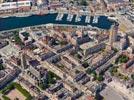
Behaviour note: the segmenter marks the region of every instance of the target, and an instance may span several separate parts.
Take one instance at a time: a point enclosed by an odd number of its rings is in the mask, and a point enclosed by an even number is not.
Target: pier
[[[67,20],[67,21],[71,22],[74,16],[75,15],[69,14],[68,13]]]
[[[85,23],[90,23],[90,16],[86,16]]]
[[[77,22],[81,21],[81,15],[76,15],[75,22]]]
[[[98,19],[99,17],[98,16],[94,16],[93,19],[93,23],[98,23]]]
[[[61,21],[64,15],[63,13],[58,13],[57,18],[56,16],[56,21]]]

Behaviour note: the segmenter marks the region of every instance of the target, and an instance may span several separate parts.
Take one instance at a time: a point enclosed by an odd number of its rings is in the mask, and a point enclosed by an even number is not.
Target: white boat
[[[64,15],[65,14],[59,13],[56,18],[56,21],[61,21]]]
[[[94,16],[93,21],[93,23],[98,23],[98,16]]]
[[[26,17],[31,16],[31,14],[16,14],[15,17]]]
[[[90,23],[90,16],[86,16],[85,22],[88,23]]]
[[[67,18],[68,19],[66,20],[71,22],[73,18],[74,15],[70,14],[68,14]]]
[[[108,16],[108,19],[113,21],[117,21],[117,18],[115,17]]]
[[[75,22],[77,22],[81,21],[81,16],[77,15],[76,14]]]
[[[10,16],[0,16],[0,18],[8,18]]]

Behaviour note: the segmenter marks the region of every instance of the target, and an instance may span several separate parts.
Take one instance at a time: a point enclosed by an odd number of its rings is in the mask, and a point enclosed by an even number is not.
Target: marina
[[[92,15],[89,19],[89,16],[81,15],[81,21],[77,22],[76,23],[75,19],[77,15],[73,15],[69,14],[69,15],[67,14],[59,15],[61,17],[57,18],[62,20],[60,21],[56,21],[57,15],[58,17],[58,13],[54,13],[52,14],[36,15],[27,16],[21,17],[11,16],[13,17],[0,18],[0,31],[12,30],[14,29],[26,27],[40,25],[49,24],[49,23],[53,24],[57,24],[72,25],[84,26],[88,26],[91,25],[89,26],[105,29],[110,29],[110,28],[113,23],[113,21],[109,20],[107,16],[98,16],[96,20],[92,20],[94,19]],[[97,22],[98,20],[98,23],[93,23],[96,22]],[[89,22],[91,23],[86,23]]]
[[[0,92],[0,100],[105,100],[134,100],[134,4],[133,6],[134,0],[0,0]]]

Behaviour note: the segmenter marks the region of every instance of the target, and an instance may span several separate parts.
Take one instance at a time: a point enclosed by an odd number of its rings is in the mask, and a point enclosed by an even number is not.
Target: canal
[[[14,17],[0,18],[0,31],[11,30],[13,29],[26,27],[30,26],[41,25],[50,23],[55,24],[59,24],[74,25],[78,25],[85,26],[89,25],[93,27],[97,27],[103,29],[110,29],[110,28],[113,23],[113,22],[109,20],[107,16],[100,16],[98,17],[98,21],[97,23],[93,23],[93,18],[95,17],[90,17],[90,23],[85,23],[86,16],[82,15],[84,16],[81,16],[81,21],[77,22],[75,22],[76,15],[75,14],[71,22],[67,21],[67,16],[69,15],[65,14],[64,15],[61,21],[56,21],[56,18],[58,14],[56,13],[53,14],[37,15],[33,15],[25,17]]]

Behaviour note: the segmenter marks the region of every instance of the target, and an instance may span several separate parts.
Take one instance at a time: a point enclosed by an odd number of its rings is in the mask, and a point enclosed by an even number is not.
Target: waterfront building
[[[30,0],[27,0],[23,1],[11,2],[1,3],[0,6],[0,11],[10,10],[13,11],[19,10],[26,11],[31,9],[31,1]]]
[[[116,7],[125,6],[128,4],[128,0],[104,0],[105,3],[107,7],[107,9],[114,9],[115,11]]]

